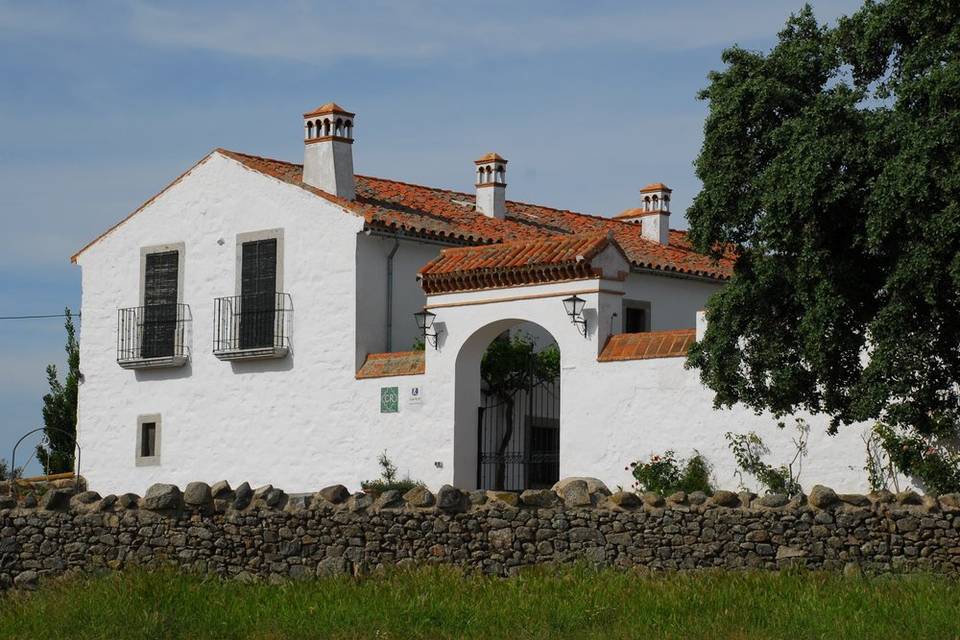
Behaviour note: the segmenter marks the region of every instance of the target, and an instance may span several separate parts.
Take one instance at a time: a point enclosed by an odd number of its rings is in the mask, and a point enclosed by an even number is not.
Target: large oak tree
[[[693,242],[700,250],[736,252],[736,268],[729,285],[709,301],[707,335],[691,351],[688,363],[700,369],[702,381],[713,390],[718,407],[737,403],[783,415],[800,409],[830,415],[832,431],[856,421],[882,421],[886,448],[899,466],[939,490],[960,488],[954,445],[960,422],[960,131],[960,3],[946,0],[867,2],[859,11],[831,26],[819,24],[809,6],[790,18],[768,54],[732,47],[723,53],[724,70],[712,73],[700,97],[710,103],[703,146],[695,166],[703,187],[688,212]]]

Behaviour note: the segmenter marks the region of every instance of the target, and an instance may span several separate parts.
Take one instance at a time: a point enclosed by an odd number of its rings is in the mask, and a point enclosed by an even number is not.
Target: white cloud
[[[475,58],[493,55],[524,55],[586,49],[602,46],[621,46],[652,51],[676,51],[771,39],[788,14],[801,6],[794,1],[744,0],[737,2],[665,2],[577,4],[546,2],[524,4],[489,0],[480,5],[470,2],[357,2],[339,7],[310,2],[201,4],[174,5],[147,0],[137,0],[131,3],[109,3],[104,11],[92,12],[83,6],[32,4],[30,9],[10,4],[1,5],[0,28],[20,32],[95,37],[110,32],[147,45],[194,49],[245,57],[286,59],[323,67],[349,57],[404,62],[455,56]],[[817,3],[818,17],[829,21],[860,6],[856,0],[833,0]]]

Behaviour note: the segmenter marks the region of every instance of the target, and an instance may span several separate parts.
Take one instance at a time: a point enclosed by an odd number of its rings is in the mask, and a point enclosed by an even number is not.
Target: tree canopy
[[[704,339],[693,347],[687,363],[700,369],[702,381],[713,390],[718,407],[738,403],[783,415],[802,409],[831,416],[831,430],[856,421],[880,420],[896,433],[909,435],[916,446],[957,436],[960,419],[960,133],[960,4],[947,0],[913,1],[870,2],[832,27],[818,22],[809,6],[789,18],[774,47],[764,54],[734,46],[723,52],[724,70],[713,72],[699,97],[710,104],[703,145],[695,166],[703,187],[688,212],[692,242],[702,251],[735,253],[737,260],[731,281],[707,303],[708,328]]]

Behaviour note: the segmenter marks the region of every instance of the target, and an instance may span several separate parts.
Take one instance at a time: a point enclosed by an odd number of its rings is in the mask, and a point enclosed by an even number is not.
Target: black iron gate
[[[550,488],[559,478],[559,436],[560,382],[557,378],[551,381],[527,385],[508,398],[485,394],[478,412],[478,448],[477,487],[483,489],[506,490],[521,490],[531,488]]]

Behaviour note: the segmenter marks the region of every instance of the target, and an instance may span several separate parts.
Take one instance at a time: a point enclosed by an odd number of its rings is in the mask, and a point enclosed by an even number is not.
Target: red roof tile
[[[641,193],[652,191],[663,191],[672,192],[672,189],[663,183],[659,182],[649,184],[640,189]]]
[[[634,218],[663,213],[668,213],[655,210],[646,210],[642,208],[630,208],[613,217],[615,219]]]
[[[334,102],[330,102],[322,105],[311,111],[304,114],[304,117],[309,117],[318,115],[333,114],[333,113],[345,115],[353,117],[355,114],[347,111]]]
[[[378,353],[368,354],[363,364],[356,375],[356,379],[361,379],[425,374],[425,351],[408,351],[406,352]]]
[[[696,339],[696,329],[682,329],[678,330],[637,333],[627,333],[614,335],[609,338],[597,361],[604,362],[673,357],[685,357],[690,347]]]
[[[369,227],[393,232],[398,231],[458,244],[478,245],[521,240],[535,240],[550,236],[612,232],[617,243],[634,266],[659,271],[680,273],[720,280],[729,278],[734,260],[729,256],[717,261],[693,250],[683,231],[671,230],[669,246],[643,239],[639,225],[614,219],[507,200],[505,219],[491,218],[475,210],[475,195],[360,175],[356,176],[356,200],[349,201],[304,184],[302,180],[302,165],[224,150],[217,148],[216,152],[233,159],[250,169],[307,190],[363,217]]]
[[[482,164],[495,161],[500,161],[506,164],[508,161],[504,158],[498,154],[494,152],[490,152],[475,161],[475,164]]]
[[[443,249],[441,254],[420,270],[421,284],[426,294],[470,290],[588,278],[604,275],[590,264],[590,260],[610,245],[622,254],[622,250],[612,238],[612,234],[593,233],[542,237],[538,239],[503,243],[485,246]],[[621,274],[606,274],[607,277],[616,277]]]
[[[483,244],[525,239],[537,239],[547,235],[613,232],[615,239],[633,265],[653,270],[681,273],[719,280],[728,279],[732,272],[733,256],[727,256],[718,261],[694,251],[684,231],[671,230],[669,246],[643,239],[639,225],[609,218],[507,200],[507,218],[502,220],[488,217],[475,210],[475,195],[360,175],[356,176],[356,201],[347,201],[302,184],[302,165],[218,149],[221,153],[238,161],[255,170],[302,187],[339,204],[365,218],[370,226],[468,244]]]

